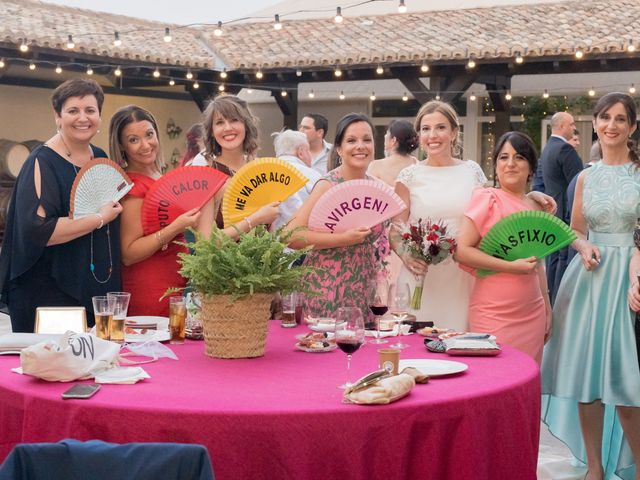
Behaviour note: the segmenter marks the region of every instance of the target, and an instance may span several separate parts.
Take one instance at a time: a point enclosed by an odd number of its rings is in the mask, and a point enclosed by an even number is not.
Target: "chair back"
[[[94,440],[83,442],[67,439],[57,443],[17,444],[0,468],[0,480],[31,479],[64,480],[85,478],[95,480],[135,479],[140,480],[215,480],[207,449],[203,445],[168,443],[133,443],[120,445]]]

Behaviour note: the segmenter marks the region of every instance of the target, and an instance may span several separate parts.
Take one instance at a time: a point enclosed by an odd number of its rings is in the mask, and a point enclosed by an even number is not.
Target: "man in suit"
[[[570,214],[568,210],[566,194],[569,183],[583,168],[583,164],[575,149],[569,142],[575,130],[575,123],[572,115],[566,112],[558,112],[551,118],[551,130],[552,134],[540,155],[539,163],[541,167],[545,193],[553,197],[557,204],[556,216],[567,223]],[[567,265],[567,247],[547,257],[546,263],[547,271],[548,287],[550,291],[550,299],[553,304],[562,277]]]

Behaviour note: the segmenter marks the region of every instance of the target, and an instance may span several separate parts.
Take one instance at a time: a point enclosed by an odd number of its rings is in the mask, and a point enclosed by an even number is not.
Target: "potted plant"
[[[295,251],[286,248],[292,232],[284,234],[282,228],[275,232],[270,232],[260,224],[248,233],[240,235],[239,240],[233,240],[215,226],[208,240],[196,234],[196,241],[184,243],[192,252],[179,254],[180,272],[188,280],[192,288],[200,294],[202,302],[201,318],[203,323],[207,355],[219,358],[242,358],[263,356],[264,352],[270,303],[274,293],[300,290],[302,286],[302,277],[309,269],[305,267],[291,267],[292,263],[306,253],[307,249]]]

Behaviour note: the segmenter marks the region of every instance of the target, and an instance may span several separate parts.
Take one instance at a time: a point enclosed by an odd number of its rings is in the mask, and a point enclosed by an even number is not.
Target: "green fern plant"
[[[311,249],[289,250],[286,245],[295,231],[284,232],[282,228],[275,232],[270,232],[260,224],[248,233],[242,233],[238,240],[233,240],[219,229],[214,227],[209,239],[203,238],[194,231],[196,238],[194,242],[180,243],[190,249],[192,253],[179,253],[180,272],[189,282],[192,288],[204,295],[231,295],[235,298],[261,293],[304,291],[308,289],[302,282],[303,276],[310,271],[310,267],[289,267],[293,263]],[[177,288],[167,290],[165,295],[182,290]]]

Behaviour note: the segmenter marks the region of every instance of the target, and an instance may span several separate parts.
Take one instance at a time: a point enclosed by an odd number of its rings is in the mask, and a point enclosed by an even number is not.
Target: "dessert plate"
[[[455,374],[460,373],[468,369],[468,365],[460,362],[446,360],[424,359],[407,359],[399,361],[399,371],[401,371],[407,367],[413,367],[420,371],[421,373],[430,377],[435,377]]]

